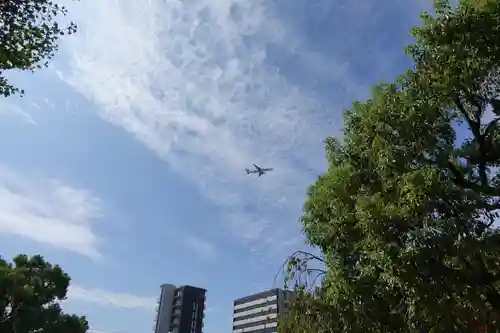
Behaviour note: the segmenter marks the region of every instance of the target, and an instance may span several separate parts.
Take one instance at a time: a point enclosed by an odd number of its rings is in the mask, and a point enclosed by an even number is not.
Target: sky
[[[67,3],[69,19],[79,24],[78,34],[64,38],[49,68],[32,73],[9,73],[11,82],[27,91],[25,96],[0,99],[0,241],[2,254],[8,258],[20,253],[44,255],[46,259],[63,267],[73,279],[64,307],[66,311],[86,315],[94,332],[151,333],[160,283],[189,284],[207,289],[205,333],[231,332],[233,299],[280,285],[273,277],[287,256],[305,246],[299,220],[307,188],[326,168],[323,147],[325,136],[341,136],[342,112],[353,100],[365,98],[372,84],[391,80],[411,64],[402,50],[410,42],[409,29],[419,22],[419,13],[428,6],[428,1],[370,0],[293,0],[88,0]],[[254,163],[276,170],[259,178],[243,171]]]

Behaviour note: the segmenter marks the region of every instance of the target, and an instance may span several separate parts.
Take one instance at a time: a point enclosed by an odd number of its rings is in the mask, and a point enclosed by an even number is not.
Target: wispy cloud
[[[9,100],[3,100],[1,101],[0,102],[0,116],[14,116],[19,117],[24,121],[32,125],[36,125],[36,123],[32,116],[17,105],[8,101]]]
[[[79,17],[80,33],[69,44],[71,70],[60,73],[64,79],[100,106],[99,114],[107,120],[124,128],[165,159],[171,167],[195,182],[206,196],[228,210],[230,214],[242,214],[249,209],[248,203],[262,207],[285,197],[299,206],[305,189],[306,176],[298,168],[309,163],[305,149],[311,142],[311,133],[317,133],[321,123],[313,114],[322,107],[317,101],[286,81],[274,67],[266,65],[266,44],[271,43],[285,44],[286,33],[278,20],[274,18],[265,1],[200,1],[188,2],[154,0],[144,3],[130,1],[90,1],[79,4],[75,11],[90,14]],[[277,172],[265,179],[246,178],[242,169],[254,162],[275,167]],[[113,44],[113,52],[105,51],[109,44]],[[313,138],[314,143],[321,147],[321,141]],[[300,165],[294,166],[295,159],[301,159]],[[258,195],[246,196],[257,191]],[[253,232],[256,237],[262,233]]]
[[[154,310],[156,305],[156,297],[147,297],[135,295],[127,293],[119,293],[98,289],[88,289],[84,287],[76,285],[73,285],[69,288],[67,297],[69,301],[83,301],[107,307],[124,308],[150,310]]]
[[[89,0],[75,5],[71,11],[81,30],[63,46],[69,63],[57,66],[60,77],[96,104],[102,118],[125,129],[168,162],[170,167],[194,182],[205,196],[228,211],[228,228],[251,244],[276,244],[280,242],[262,242],[264,237],[287,239],[297,234],[298,225],[295,220],[299,212],[307,185],[323,168],[322,139],[340,126],[334,122],[339,119],[340,111],[337,105],[326,105],[316,92],[290,80],[269,57],[270,49],[299,58],[301,64],[314,73],[326,73],[338,86],[336,97],[357,93],[361,86],[351,74],[347,59],[308,50],[306,43],[293,27],[279,16],[280,6],[267,0],[182,1]],[[261,178],[245,177],[243,169],[252,163],[275,167],[276,172]],[[373,16],[373,11],[360,11],[355,5],[345,10],[358,22]],[[322,1],[315,10],[331,9],[332,2]],[[346,36],[342,42],[352,44],[352,36]],[[248,215],[249,211],[257,212],[258,219]],[[347,49],[339,43],[339,55]]]
[[[34,175],[20,174],[6,166],[0,165],[0,233],[24,237],[40,243],[75,252],[95,260],[101,260],[102,256],[98,249],[100,240],[92,227],[93,220],[100,216],[100,200],[92,195],[88,190],[76,189],[57,180]]]
[[[216,258],[217,250],[216,245],[206,240],[191,234],[186,234],[181,237],[181,240],[185,246],[198,256],[207,261],[212,261]]]

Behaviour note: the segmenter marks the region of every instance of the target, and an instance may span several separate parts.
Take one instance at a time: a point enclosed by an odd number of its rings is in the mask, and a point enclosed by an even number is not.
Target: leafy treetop
[[[0,5],[0,94],[7,96],[16,93],[23,93],[23,91],[11,85],[5,76],[5,72],[13,69],[33,71],[48,65],[48,61],[53,57],[58,48],[58,41],[61,36],[76,32],[76,25],[71,21],[68,26],[61,26],[56,20],[57,16],[67,14],[66,8],[49,0],[1,0]]]
[[[59,302],[65,299],[70,281],[70,277],[57,265],[53,265],[46,261],[40,256],[29,257],[25,255],[18,255],[11,264],[0,257],[0,332],[33,333],[86,333],[89,328],[85,317],[66,314],[61,310]]]
[[[437,2],[435,15],[424,14],[422,26],[413,29],[416,42],[407,49],[415,62],[414,68],[398,78],[395,83],[377,85],[365,102],[356,102],[346,111],[343,142],[330,136],[325,142],[329,169],[309,189],[302,220],[304,232],[310,244],[321,250],[325,268],[321,287],[312,293],[301,289],[280,329],[285,332],[468,332],[486,324],[491,331],[500,330],[497,314],[500,308],[500,232],[493,225],[500,207],[500,178],[498,170],[500,159],[499,97],[500,93],[500,2],[491,0],[464,1],[454,8],[445,1]],[[308,270],[299,264],[294,266],[296,270]]]

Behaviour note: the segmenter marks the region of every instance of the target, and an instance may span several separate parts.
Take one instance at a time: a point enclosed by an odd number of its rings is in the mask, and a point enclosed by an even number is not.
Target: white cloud
[[[92,227],[92,221],[100,215],[99,211],[100,201],[88,191],[80,189],[75,189],[56,180],[30,175],[21,174],[5,166],[0,166],[0,233],[24,237],[40,243],[75,252],[97,261],[103,257],[98,250],[99,240]]]
[[[88,289],[77,285],[73,285],[68,289],[68,293],[67,295],[68,301],[83,301],[106,307],[125,308],[133,309],[154,310],[156,306],[157,299],[154,297],[147,297],[124,293],[119,293],[98,289]]]
[[[125,129],[167,161],[172,168],[194,181],[208,198],[229,210],[231,214],[244,214],[249,202],[261,207],[284,199],[300,206],[309,177],[299,170],[302,166],[317,168],[308,157],[308,147],[313,143],[321,152],[321,139],[327,131],[315,113],[321,107],[317,101],[286,81],[274,67],[266,65],[266,47],[270,42],[285,46],[285,38],[290,38],[279,21],[274,17],[268,1],[251,1],[243,0],[215,1],[201,0],[188,2],[155,0],[139,2],[133,0],[119,1],[102,1],[88,0],[71,9],[80,28],[80,32],[69,40],[64,49],[69,52],[70,69],[58,72],[62,78],[100,107],[98,111],[101,117]],[[245,177],[243,169],[254,162],[276,168],[276,172],[261,178]],[[258,225],[245,228],[243,237],[248,237],[250,228],[268,228],[260,222],[254,222]],[[256,237],[264,233],[252,232]],[[293,165],[296,159],[302,164]]]
[[[204,195],[228,211],[230,229],[251,243],[261,242],[262,238],[287,239],[298,234],[299,225],[296,221],[307,186],[323,168],[322,139],[339,127],[334,123],[341,111],[332,104],[327,111],[315,92],[291,84],[267,56],[270,45],[300,58],[302,63],[310,66],[311,72],[327,75],[337,82],[342,95],[358,89],[360,85],[351,78],[347,61],[306,50],[300,37],[288,22],[282,22],[276,14],[281,10],[268,0],[196,0],[192,1],[166,0],[137,1],[133,0],[88,0],[71,5],[70,14],[80,27],[78,34],[67,39],[61,49],[69,63],[60,63],[57,68],[61,78],[96,104],[98,114],[104,119],[123,128],[168,162],[170,167],[194,182]],[[275,167],[276,171],[262,178],[246,177],[243,170],[252,163]],[[362,20],[356,5],[349,9],[353,19]],[[256,211],[260,218],[245,216],[249,210]],[[352,46],[352,35],[342,38]],[[324,0],[320,8],[330,8]],[[371,18],[372,11],[362,14]],[[233,220],[234,215],[245,222]],[[287,203],[279,208],[276,203]]]
[[[217,254],[217,250],[216,246],[212,243],[206,240],[191,234],[191,235],[182,235],[182,241],[184,245],[196,254],[203,259],[207,261],[213,261]]]
[[[19,117],[24,121],[32,125],[36,125],[36,123],[32,116],[17,105],[7,100],[3,100],[1,101],[0,102],[0,115],[3,116],[14,116]]]
[[[268,221],[263,218],[256,215],[245,213],[235,213],[230,215],[229,220],[232,231],[237,234],[241,237],[243,241],[250,242],[262,238],[264,232],[269,225]]]

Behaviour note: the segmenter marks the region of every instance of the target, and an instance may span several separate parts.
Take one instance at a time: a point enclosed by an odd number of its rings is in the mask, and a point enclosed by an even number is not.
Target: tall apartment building
[[[202,333],[204,314],[206,290],[201,288],[186,285],[177,287],[171,284],[162,284],[161,291],[157,307],[157,313],[154,328],[154,333]]]
[[[276,288],[234,300],[233,315],[233,333],[273,333],[277,332],[277,326],[280,315],[283,313],[288,300],[293,295],[291,291]]]

